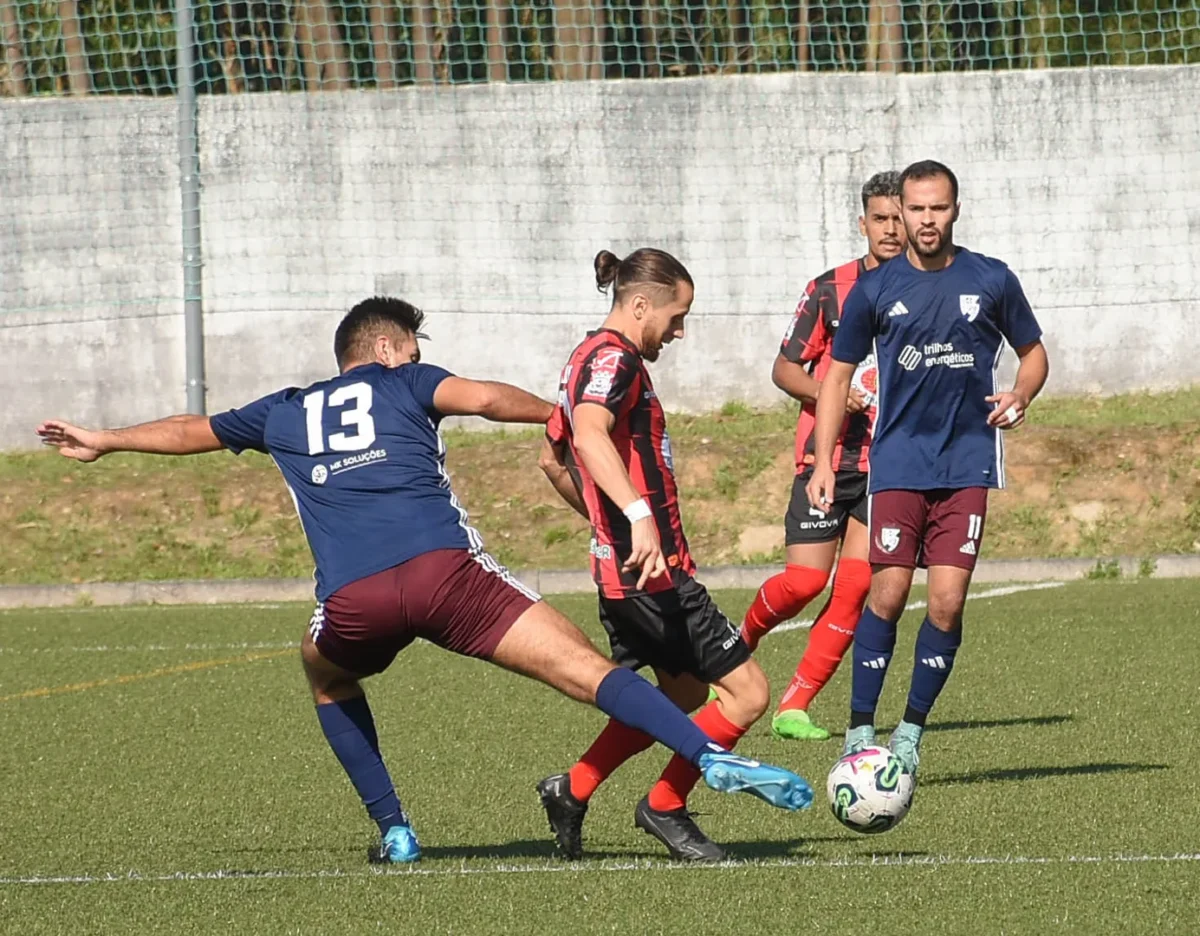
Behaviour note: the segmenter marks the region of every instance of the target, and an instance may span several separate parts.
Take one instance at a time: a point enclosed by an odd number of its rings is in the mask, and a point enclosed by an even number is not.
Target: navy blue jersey
[[[832,349],[834,359],[855,365],[874,351],[878,369],[878,409],[870,458],[870,490],[928,490],[941,488],[1004,487],[1004,463],[1001,430],[986,425],[992,406],[985,399],[996,392],[995,371],[1006,341],[1017,348],[1038,341],[1042,332],[1016,277],[1002,262],[959,247],[951,264],[938,272],[920,271],[903,254],[862,275],[845,301]]]
[[[482,542],[453,494],[444,464],[445,448],[437,429],[441,416],[434,407],[433,393],[450,372],[424,363],[391,368],[369,363],[303,389],[289,388],[211,418],[212,429],[224,446],[236,453],[249,448],[272,456],[291,491],[316,564],[317,598],[322,601],[343,586],[435,549],[482,549]]]

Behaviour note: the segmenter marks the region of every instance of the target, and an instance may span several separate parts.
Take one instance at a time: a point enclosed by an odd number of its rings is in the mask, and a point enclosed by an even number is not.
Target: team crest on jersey
[[[313,467],[311,474],[311,479],[314,484],[319,485],[323,485],[328,478],[329,472],[325,465],[319,464]]]
[[[883,527],[880,531],[878,542],[881,549],[887,553],[892,553],[899,547],[900,543],[901,532],[899,528],[891,527]]]
[[[969,322],[974,322],[980,311],[980,295],[960,295],[960,309],[962,314],[966,317]]]

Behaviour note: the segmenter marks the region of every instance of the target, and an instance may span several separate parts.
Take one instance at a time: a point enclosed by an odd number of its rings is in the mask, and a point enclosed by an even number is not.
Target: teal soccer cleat
[[[421,859],[420,843],[410,825],[393,825],[384,836],[379,847],[370,851],[370,863],[381,864],[400,864],[415,863]]]
[[[843,757],[858,753],[868,748],[875,747],[877,743],[875,729],[873,725],[866,725],[855,728],[847,729],[843,750]]]
[[[915,779],[920,759],[920,745],[923,732],[923,727],[902,720],[893,731],[889,741],[889,747],[897,759],[902,763],[904,770]]]
[[[813,791],[804,779],[790,771],[727,752],[712,752],[701,755],[698,765],[707,786],[721,792],[747,792],[776,807],[792,811],[808,808],[813,801]]]

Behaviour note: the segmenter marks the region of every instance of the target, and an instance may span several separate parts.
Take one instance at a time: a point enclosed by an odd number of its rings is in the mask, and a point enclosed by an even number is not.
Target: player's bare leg
[[[780,700],[777,711],[772,720],[772,732],[775,737],[793,740],[827,740],[830,732],[812,721],[808,710],[812,701],[832,677],[849,647],[870,586],[869,537],[865,524],[851,516],[847,521],[829,600],[818,614],[808,636],[808,644],[792,679]],[[793,549],[799,562],[831,561],[834,542],[821,544],[798,544],[788,548],[788,563],[793,562]]]
[[[889,746],[908,772],[915,776],[920,760],[920,745],[926,718],[933,704],[948,678],[960,643],[963,611],[971,577],[971,570],[945,565],[930,566],[928,580],[928,613],[917,639],[912,680],[905,715],[891,736]]]
[[[312,631],[307,629],[301,643],[301,658],[323,732],[358,793],[368,813],[380,829],[381,845],[369,853],[371,861],[387,863],[411,863],[420,859],[420,846],[410,822],[401,805],[380,753],[375,725],[358,675],[342,668],[322,656],[314,641]]]
[[[748,792],[783,809],[796,810],[811,805],[811,787],[792,772],[732,755],[697,728],[689,718],[657,689],[631,670],[622,669],[600,654],[578,627],[542,600],[525,611],[505,634],[490,658],[495,664],[543,682],[578,701],[589,703],[629,726],[640,729],[698,767],[708,786],[726,792]]]

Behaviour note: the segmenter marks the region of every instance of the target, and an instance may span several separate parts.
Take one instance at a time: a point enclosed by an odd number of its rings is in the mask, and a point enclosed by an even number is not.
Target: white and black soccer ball
[[[904,770],[902,763],[886,747],[874,746],[838,759],[827,777],[827,794],[832,812],[839,822],[850,830],[866,834],[880,833],[895,827],[909,811],[915,787],[914,777]]]

